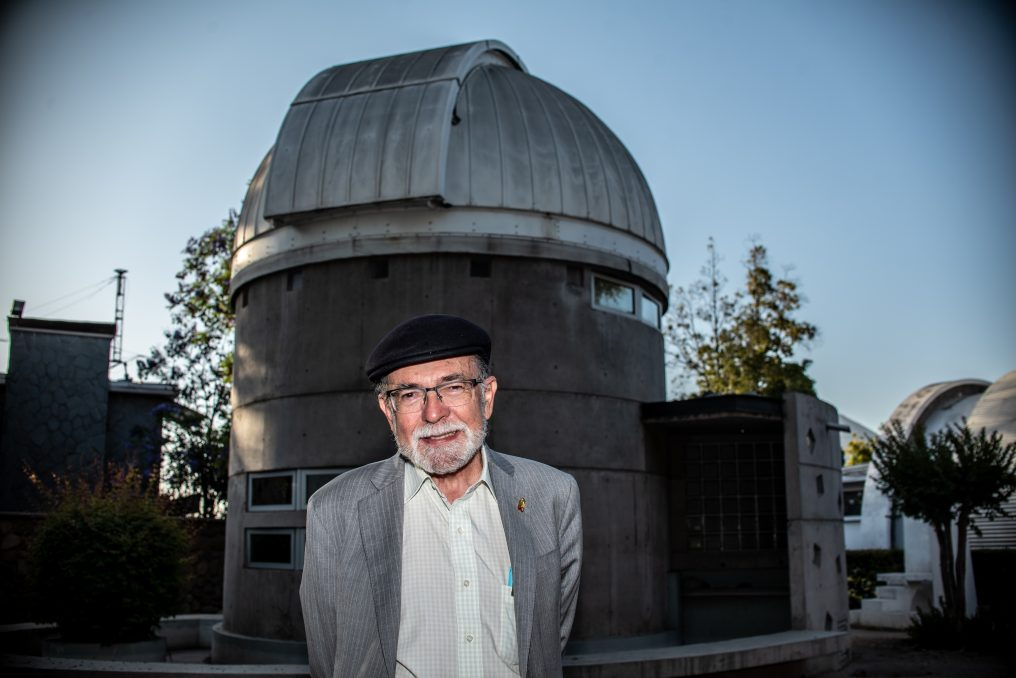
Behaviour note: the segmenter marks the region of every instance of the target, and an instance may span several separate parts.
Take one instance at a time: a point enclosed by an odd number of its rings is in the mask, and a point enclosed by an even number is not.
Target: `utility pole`
[[[127,273],[127,269],[114,269],[117,276],[116,304],[115,307],[115,333],[112,350],[112,355],[110,366],[123,365],[125,373],[125,378],[127,378],[126,364],[122,361],[123,331],[124,310],[126,279],[125,274]]]

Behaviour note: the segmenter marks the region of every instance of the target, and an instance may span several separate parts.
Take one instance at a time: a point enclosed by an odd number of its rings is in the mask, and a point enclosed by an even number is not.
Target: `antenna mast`
[[[111,366],[123,365],[122,357],[123,331],[124,310],[126,278],[127,269],[114,269],[117,276],[116,304],[115,307],[115,333],[112,350]]]

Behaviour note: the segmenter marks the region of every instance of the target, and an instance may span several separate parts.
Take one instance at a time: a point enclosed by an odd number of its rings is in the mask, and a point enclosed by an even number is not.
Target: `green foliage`
[[[778,396],[785,392],[792,391],[815,395],[814,382],[806,373],[811,360],[795,361],[796,350],[806,345],[817,336],[816,326],[793,318],[803,303],[796,283],[786,278],[775,278],[769,269],[768,255],[765,247],[757,243],[750,248],[745,264],[747,270],[745,288],[731,296],[723,292],[726,280],[719,269],[719,255],[711,238],[707,246],[708,258],[701,272],[703,277],[688,287],[674,289],[670,315],[665,329],[673,354],[672,363],[695,382],[699,393],[753,393],[769,396]]]
[[[163,481],[177,499],[186,504],[189,498],[203,517],[210,517],[221,513],[225,506],[230,418],[230,387],[232,378],[234,317],[229,297],[230,265],[237,215],[232,210],[222,224],[187,242],[182,270],[177,273],[177,291],[165,295],[170,309],[172,329],[165,332],[165,346],[152,349],[149,356],[136,362],[141,379],[153,379],[173,384],[178,390],[178,404],[162,408],[165,435]]]
[[[877,573],[900,572],[904,570],[904,560],[903,551],[898,549],[863,549],[846,551],[846,559],[849,603],[850,609],[860,609],[862,599],[875,597],[875,589],[877,585]]]
[[[939,545],[944,594],[942,603],[945,614],[957,624],[965,615],[966,542],[968,529],[978,530],[970,521],[976,515],[992,518],[1005,514],[1002,505],[1016,490],[1016,442],[1003,446],[1001,435],[996,432],[989,434],[983,428],[977,433],[970,431],[965,424],[952,426],[929,437],[918,427],[909,437],[898,421],[883,428],[883,436],[873,443],[872,461],[878,473],[877,483],[880,490],[890,498],[895,509],[906,515],[929,523],[936,535]],[[956,537],[954,548],[953,533],[954,524]]]
[[[161,617],[176,613],[184,577],[183,560],[187,539],[183,530],[162,512],[155,493],[143,490],[140,474],[131,471],[113,478],[107,489],[82,482],[64,484],[55,508],[42,522],[32,542],[30,557],[30,566],[37,602],[36,621],[57,623],[64,640],[75,642],[129,642],[151,638]]]
[[[871,440],[866,438],[860,438],[852,434],[851,438],[844,449],[845,463],[846,466],[851,466],[863,463],[870,462],[874,448]]]

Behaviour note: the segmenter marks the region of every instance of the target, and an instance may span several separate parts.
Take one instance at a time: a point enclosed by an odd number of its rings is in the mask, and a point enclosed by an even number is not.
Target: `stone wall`
[[[45,515],[34,513],[0,513],[0,625],[34,621],[28,561],[31,539]],[[181,518],[191,539],[191,546],[187,561],[188,578],[185,587],[180,613],[218,613],[222,606],[222,587],[225,520]]]
[[[26,468],[44,480],[52,474],[64,475],[69,471],[81,471],[101,462],[106,443],[108,380],[107,376],[110,340],[108,336],[25,331],[12,327],[9,372],[6,378],[5,424],[0,449],[2,453],[2,485],[0,489],[0,510],[30,510],[39,508],[34,496],[34,490],[24,473]]]

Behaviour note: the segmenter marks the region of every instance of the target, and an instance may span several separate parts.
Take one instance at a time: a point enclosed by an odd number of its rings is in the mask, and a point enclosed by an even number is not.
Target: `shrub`
[[[128,642],[152,638],[161,617],[177,613],[184,573],[183,562],[187,536],[173,520],[165,516],[153,492],[143,490],[140,473],[128,472],[113,479],[106,488],[93,488],[85,483],[65,484],[59,493],[54,511],[44,519],[33,541],[31,551],[31,569],[38,602],[36,622],[56,622],[64,640],[75,642]]]
[[[860,609],[862,599],[875,597],[875,589],[877,585],[877,573],[900,572],[904,570],[904,562],[903,551],[898,549],[867,549],[846,551],[846,557],[849,603],[850,609]]]
[[[918,610],[911,625],[907,630],[908,635],[912,642],[919,647],[927,649],[961,649],[975,652],[1013,654],[1013,644],[1016,639],[1016,628],[1008,614],[986,613],[980,612],[973,617],[964,617],[958,621],[948,616],[939,607],[928,611]]]

